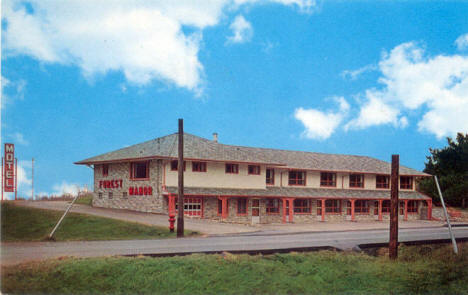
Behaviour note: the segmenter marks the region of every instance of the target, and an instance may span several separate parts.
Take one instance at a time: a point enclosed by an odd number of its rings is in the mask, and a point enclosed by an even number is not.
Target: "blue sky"
[[[125,1],[105,1],[90,6],[87,1],[7,1],[2,1],[2,142],[15,142],[19,166],[20,195],[29,196],[31,177],[30,160],[35,157],[35,193],[48,194],[74,191],[75,186],[92,185],[92,170],[72,162],[178,131],[177,118],[184,118],[185,131],[208,138],[217,131],[221,143],[240,145],[321,152],[366,155],[388,161],[393,153],[400,154],[401,164],[422,170],[429,148],[444,147],[447,137],[468,130],[468,3],[463,1],[328,1],[294,0],[257,1],[253,0],[187,1],[140,1],[138,5]]]

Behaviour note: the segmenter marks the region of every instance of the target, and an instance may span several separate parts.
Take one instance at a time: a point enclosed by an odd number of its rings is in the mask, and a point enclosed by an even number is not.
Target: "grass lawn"
[[[146,239],[165,238],[177,235],[171,232],[166,228],[151,226],[82,214],[74,213],[69,213],[55,234],[56,241],[75,240],[108,240],[131,239]],[[1,241],[36,241],[44,239],[51,231],[63,213],[58,211],[46,210],[18,206],[8,202],[1,203]],[[187,232],[188,235],[193,232]]]
[[[12,293],[99,294],[233,294],[468,294],[468,243],[460,246],[460,255],[456,257],[451,251],[451,247],[446,245],[400,247],[399,258],[396,262],[391,261],[380,251],[381,256],[372,256],[362,253],[348,253],[328,251],[269,255],[265,256],[231,255],[194,255],[181,257],[153,258],[99,258],[50,260],[44,263],[32,263],[2,268],[2,292]]]
[[[77,199],[75,203],[78,204],[88,205],[90,206],[92,205],[92,201],[93,195],[91,194],[83,194]]]

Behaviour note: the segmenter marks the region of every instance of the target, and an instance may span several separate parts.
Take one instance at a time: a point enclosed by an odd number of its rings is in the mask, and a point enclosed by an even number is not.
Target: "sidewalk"
[[[264,224],[250,225],[226,223],[205,219],[185,218],[185,228],[209,235],[220,235],[257,232],[277,234],[286,233],[310,232],[347,231],[379,229],[388,229],[389,225],[388,221],[366,221],[352,222],[348,221],[342,222],[317,222],[306,224]],[[77,204],[72,207],[71,212],[80,213],[146,224],[166,227],[168,224],[168,215],[139,212],[134,211],[92,207],[85,205]],[[18,205],[44,209],[64,211],[69,203],[65,201],[17,201]],[[419,221],[399,221],[399,228],[421,228],[440,227],[444,225],[444,222],[437,221],[417,220]]]

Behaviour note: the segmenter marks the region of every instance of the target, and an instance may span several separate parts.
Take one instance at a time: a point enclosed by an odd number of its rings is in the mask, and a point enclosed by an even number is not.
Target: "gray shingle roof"
[[[199,159],[211,161],[221,161],[244,162],[263,164],[274,166],[278,166],[282,165],[291,168],[330,171],[353,172],[373,173],[390,174],[390,163],[366,156],[361,156],[295,151],[227,145],[216,142],[186,133],[184,135],[184,157],[188,159]],[[178,142],[178,136],[175,132],[174,134],[169,135],[100,155],[77,162],[75,164],[94,164],[117,161],[158,158],[177,158],[178,154],[177,148]],[[414,175],[427,176],[427,174],[404,166],[400,166],[400,174],[405,175]]]
[[[223,188],[188,187],[187,187],[184,187],[184,195],[225,196],[234,196],[273,197],[286,197],[309,198],[313,198],[356,199],[390,199],[390,191],[380,190],[342,189],[307,188],[268,187],[265,189],[245,189]],[[399,191],[399,199],[416,199],[425,200],[430,198],[416,191]],[[167,187],[167,191],[170,193],[177,194],[177,187]]]

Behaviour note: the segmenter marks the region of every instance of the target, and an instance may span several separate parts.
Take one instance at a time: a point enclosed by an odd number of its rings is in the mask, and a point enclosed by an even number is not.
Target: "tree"
[[[438,177],[440,186],[445,200],[449,205],[466,207],[468,198],[468,134],[457,133],[456,142],[447,137],[448,145],[442,149],[429,149],[431,156],[427,156],[424,172]],[[435,200],[439,200],[438,194],[434,179],[432,177],[422,179],[419,184],[419,189],[430,196]]]

